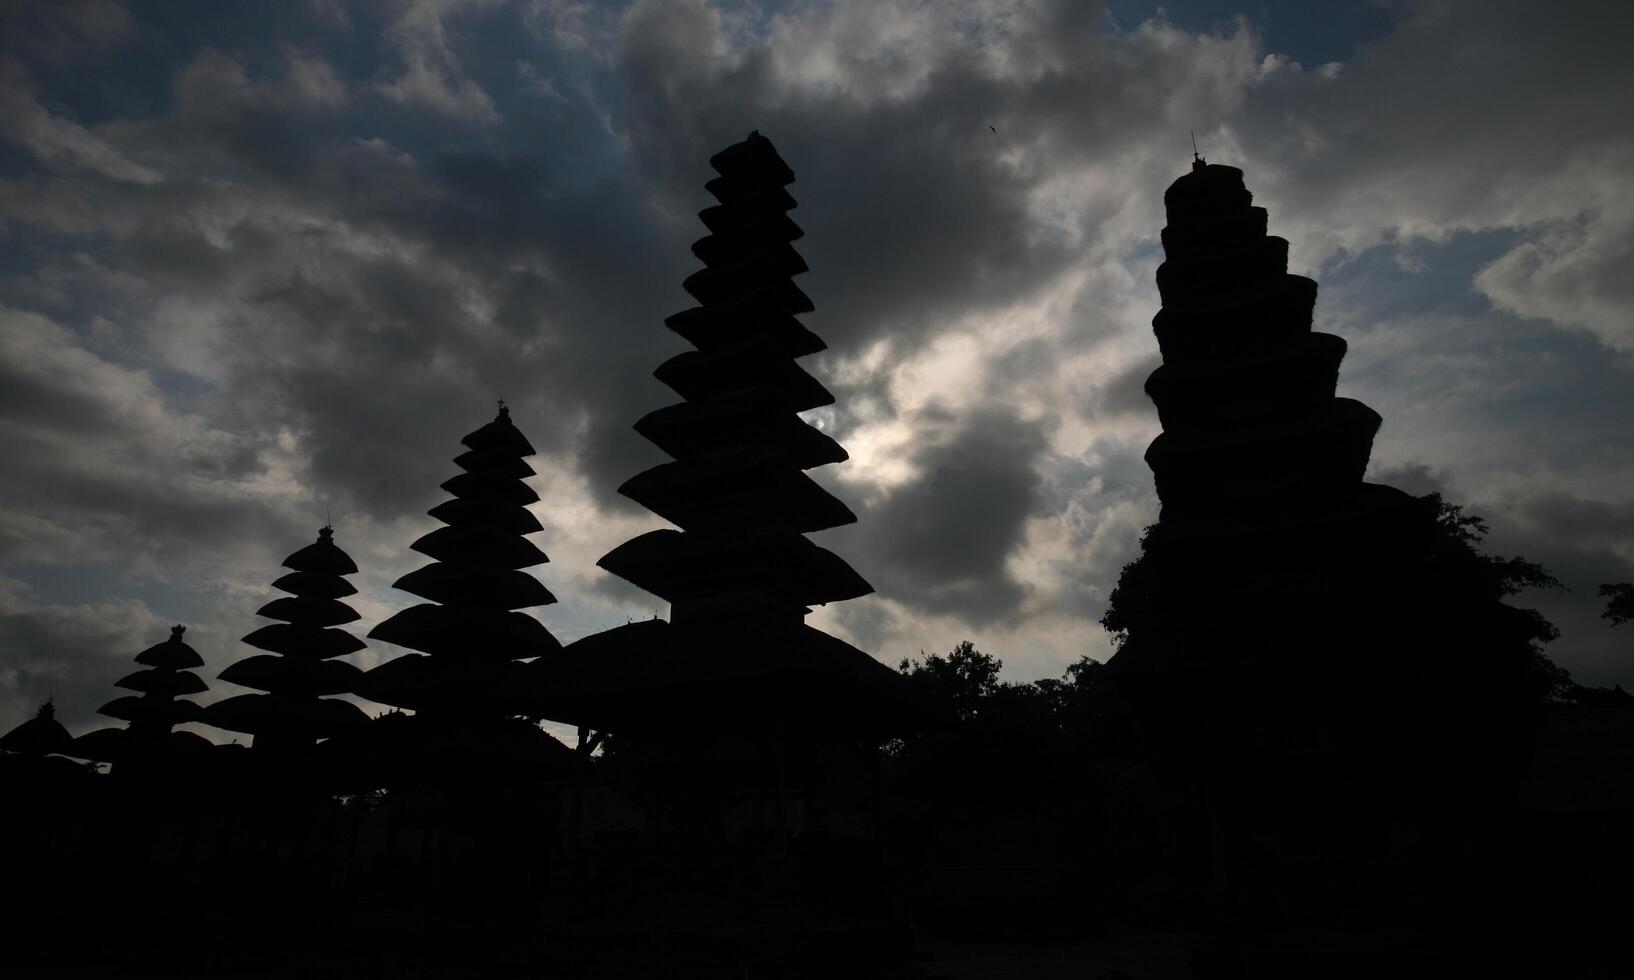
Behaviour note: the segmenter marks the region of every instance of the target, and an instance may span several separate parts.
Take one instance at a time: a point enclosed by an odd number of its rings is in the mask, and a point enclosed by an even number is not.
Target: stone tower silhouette
[[[1290,505],[1303,512],[1326,510],[1353,493],[1363,476],[1381,417],[1362,403],[1334,395],[1347,343],[1337,336],[1311,331],[1317,286],[1312,279],[1287,273],[1288,241],[1267,234],[1267,211],[1254,205],[1237,168],[1202,164],[1175,182],[1164,195],[1169,221],[1161,236],[1167,257],[1156,273],[1163,306],[1153,323],[1164,360],[1145,386],[1157,407],[1163,431],[1146,453],[1163,507],[1162,522],[1171,527],[1288,516]]]
[[[1349,929],[1369,927],[1391,916],[1427,922],[1459,887],[1452,854],[1477,839],[1476,815],[1498,797],[1524,742],[1527,641],[1489,579],[1449,564],[1435,502],[1363,480],[1380,417],[1362,403],[1335,395],[1345,341],[1312,330],[1316,282],[1287,272],[1287,241],[1267,235],[1267,212],[1253,205],[1240,170],[1199,161],[1166,191],[1165,261],[1156,273],[1163,304],[1153,323],[1164,361],[1146,382],[1164,429],[1146,454],[1163,508],[1136,561],[1125,568],[1104,623],[1124,638],[1102,676],[1131,700],[1154,752],[1196,784],[1207,807],[1222,921],[1266,927],[1297,922]]]

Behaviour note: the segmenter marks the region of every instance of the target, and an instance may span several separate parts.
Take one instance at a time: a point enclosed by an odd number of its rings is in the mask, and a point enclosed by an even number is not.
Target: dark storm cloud
[[[162,183],[83,181],[58,193],[54,209],[29,216],[74,232],[96,229],[103,197],[118,202],[100,229],[115,237],[108,260],[160,290],[190,295],[216,327],[204,340],[227,382],[214,401],[244,429],[287,426],[301,437],[316,490],[384,520],[423,508],[461,434],[486,419],[494,396],[508,397],[540,451],[559,455],[574,445],[595,402],[593,432],[625,427],[649,407],[638,385],[623,382],[657,363],[654,322],[671,309],[654,302],[653,290],[627,289],[629,280],[677,265],[660,257],[638,194],[620,173],[583,172],[585,153],[571,167],[565,157],[602,126],[583,105],[520,109],[510,124],[458,151],[410,149],[425,141],[421,116],[393,111],[396,99],[435,98],[441,83],[456,101],[478,91],[447,75],[449,64],[425,66],[427,38],[409,39],[420,80],[384,99],[369,77],[343,78],[317,55],[295,51],[260,78],[231,56],[205,49],[178,70],[171,111],[116,127],[106,135],[124,148],[119,164],[167,176]],[[624,439],[601,437],[585,452],[598,478],[641,458]],[[463,43],[478,47],[517,34],[517,11],[468,24]],[[169,324],[151,326],[163,347]],[[381,439],[384,431],[424,437]]]
[[[163,625],[138,601],[122,600],[74,605],[33,605],[0,584],[0,731],[9,731],[48,699],[54,699],[60,720],[75,733],[105,725],[120,726],[124,724],[94,715],[95,708],[124,692],[112,687],[114,680],[136,668],[129,658],[167,635]]]
[[[883,597],[941,614],[953,613],[976,625],[1014,615],[1024,598],[1024,588],[1006,571],[1006,561],[1021,543],[1024,524],[1039,502],[1042,482],[1036,468],[1046,445],[1042,426],[998,411],[973,415],[942,442],[920,448],[909,461],[919,477],[859,513],[859,527],[868,529],[867,535],[834,535],[833,544],[869,576]]]
[[[989,35],[902,5],[803,8],[764,27],[765,44],[732,49],[732,24],[701,3],[639,4],[626,16],[620,51],[628,90],[626,127],[644,174],[686,209],[708,202],[696,190],[696,177],[676,162],[700,159],[741,134],[747,120],[774,138],[799,175],[793,194],[823,206],[794,212],[809,234],[799,245],[814,270],[807,287],[819,305],[812,323],[839,349],[861,350],[881,336],[908,350],[951,318],[1000,309],[1032,293],[1074,263],[1101,258],[1097,226],[1129,206],[1152,214],[1155,195],[1130,201],[1100,194],[1073,201],[1072,212],[1040,218],[1041,192],[1055,168],[1088,169],[1130,160],[1165,122],[1177,94],[1205,115],[1219,112],[1226,97],[1191,79],[1187,58],[1219,59],[1220,52],[1139,37],[1115,43],[1108,38],[1099,3],[1047,3],[1009,11],[1002,30]],[[890,43],[911,30],[925,34],[902,51]],[[1155,172],[1134,178],[1160,192]]]
[[[1560,539],[1611,544],[1634,545],[1634,502],[1626,501],[1613,502],[1589,499],[1568,492],[1554,491],[1528,497],[1513,509],[1519,517],[1546,535]]]
[[[1093,411],[1111,414],[1155,414],[1155,408],[1145,389],[1146,380],[1161,363],[1161,357],[1151,356],[1132,364],[1109,380],[1099,389]]]

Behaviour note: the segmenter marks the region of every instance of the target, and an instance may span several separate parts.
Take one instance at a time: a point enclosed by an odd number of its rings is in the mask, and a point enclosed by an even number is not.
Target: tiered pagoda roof
[[[367,723],[367,717],[354,703],[327,696],[355,692],[363,674],[357,667],[338,658],[364,649],[365,643],[337,626],[358,620],[359,615],[341,600],[357,591],[343,576],[357,573],[355,562],[333,542],[333,528],[321,527],[316,542],[290,555],[282,565],[292,571],[273,582],[273,587],[290,594],[267,603],[256,614],[279,622],[260,627],[243,638],[243,642],[267,652],[240,660],[221,671],[220,679],[266,693],[240,695],[212,704],[205,711],[205,721],[219,728],[253,735],[255,748],[299,749]]]
[[[127,675],[116,682],[117,687],[138,692],[140,696],[123,696],[100,707],[99,714],[128,722],[127,729],[99,729],[75,739],[75,756],[116,763],[162,751],[208,748],[209,742],[194,734],[172,731],[175,725],[202,720],[200,705],[184,696],[206,692],[207,686],[191,669],[203,666],[202,657],[183,640],[186,627],[175,625],[168,640],[145,649],[134,660],[146,668]]]
[[[1174,182],[1164,196],[1169,221],[1161,236],[1167,257],[1156,274],[1163,305],[1153,323],[1164,360],[1145,386],[1156,404],[1164,431],[1146,452],[1163,506],[1162,522],[1171,526],[1242,519],[1258,514],[1328,508],[1360,484],[1381,417],[1361,402],[1334,396],[1346,341],[1311,329],[1317,286],[1313,280],[1287,273],[1288,241],[1267,234],[1267,210],[1254,206],[1239,169],[1196,160],[1192,171]]]
[[[0,751],[29,756],[42,756],[56,754],[73,754],[74,741],[62,724],[56,720],[54,703],[48,699],[38,710],[35,716],[23,722],[0,737]]]
[[[670,317],[665,324],[695,347],[666,361],[654,374],[685,400],[638,420],[636,430],[675,459],[628,479],[618,490],[681,529],[648,531],[604,555],[599,566],[671,602],[671,620],[633,623],[573,643],[550,717],[601,727],[661,725],[676,712],[719,712],[735,720],[756,709],[788,720],[833,710],[833,698],[881,696],[882,705],[897,693],[894,674],[867,655],[802,623],[810,606],[866,595],[873,588],[842,559],[805,539],[804,534],[853,522],[854,513],[805,474],[814,467],[848,458],[835,440],[800,419],[797,413],[833,403],[833,396],[794,360],[826,348],[796,317],[814,306],[791,279],[808,268],[790,244],[804,233],[785,213],[796,205],[786,189],[795,176],[768,139],[756,133],[710,158],[719,176],[705,185],[720,203],[699,213],[710,233],[691,246],[705,266],[682,283],[700,305]]]
[[[401,578],[394,586],[428,601],[401,611],[376,626],[368,636],[420,652],[391,659],[368,672],[363,685],[367,697],[386,704],[435,714],[498,717],[525,710],[527,676],[516,662],[556,653],[561,646],[538,620],[520,610],[557,601],[553,594],[524,569],[547,562],[547,556],[524,536],[543,529],[526,506],[540,499],[522,480],[535,472],[523,459],[535,453],[502,404],[495,419],[462,439],[467,451],[453,460],[464,471],[441,485],[454,497],[428,511],[446,525],[415,540],[410,548],[435,560]]]
[[[854,522],[852,511],[804,474],[805,469],[848,458],[838,443],[801,420],[796,413],[833,403],[833,396],[793,360],[827,346],[795,318],[814,307],[791,279],[808,268],[790,243],[804,234],[784,213],[796,205],[785,189],[795,178],[768,139],[756,133],[710,159],[719,176],[705,186],[721,203],[699,213],[711,233],[692,246],[706,266],[682,284],[702,304],[667,319],[667,325],[696,347],[663,363],[654,374],[686,400],[640,419],[635,430],[676,458],[628,480],[619,491],[683,529],[650,531],[613,550],[600,561],[600,566],[672,602],[674,623],[754,613],[797,624],[809,606],[868,594],[873,589],[840,558],[806,540],[802,534]]]

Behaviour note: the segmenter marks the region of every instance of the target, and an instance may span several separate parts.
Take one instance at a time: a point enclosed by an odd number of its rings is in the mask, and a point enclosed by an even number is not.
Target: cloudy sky
[[[1571,591],[1526,595],[1565,631],[1551,653],[1583,682],[1634,685],[1634,639],[1599,621],[1598,583],[1634,579],[1634,140],[1633,6],[1533,0],[1053,2],[859,0],[827,3],[324,0],[259,3],[11,0],[0,19],[0,731],[51,693],[71,728],[86,729],[135,654],[181,621],[213,672],[238,657],[284,555],[309,542],[328,515],[361,568],[358,633],[412,600],[389,584],[424,561],[405,546],[429,527],[461,435],[490,419],[501,396],[536,447],[545,581],[564,601],[536,612],[564,642],[666,608],[594,567],[597,557],[661,521],[615,494],[621,481],[663,458],[629,429],[643,413],[676,400],[649,372],[686,346],[661,320],[684,307],[711,153],[759,128],[794,167],[812,327],[831,347],[805,363],[839,398],[809,418],[841,439],[853,458],[815,474],[858,512],[860,523],[817,536],[877,586],[877,595],[819,610],[811,620],[889,662],[970,640],[1003,659],[1012,680],[1056,675],[1077,656],[1110,654],[1097,618],[1156,503],[1142,452],[1159,427],[1140,385],[1154,365],[1162,190],[1190,164],[1189,129],[1210,161],[1241,166],[1298,271],[1319,279],[1318,326],[1350,341],[1339,390],[1383,414],[1370,477],[1416,492],[1438,489],[1491,521],[1490,549],[1544,562]],[[357,658],[365,666],[402,652],[378,643]]]

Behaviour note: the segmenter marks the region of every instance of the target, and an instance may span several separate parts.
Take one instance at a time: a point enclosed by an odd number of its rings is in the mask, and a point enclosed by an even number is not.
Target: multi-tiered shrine
[[[611,629],[573,644],[568,698],[550,715],[619,732],[667,725],[686,714],[692,725],[734,726],[753,716],[771,720],[790,731],[833,716],[837,696],[847,705],[846,725],[861,728],[880,723],[897,689],[895,675],[862,652],[802,623],[811,606],[866,595],[873,588],[836,555],[808,541],[803,534],[853,522],[853,512],[805,474],[808,469],[848,458],[841,446],[797,414],[832,403],[834,397],[794,360],[826,348],[796,317],[814,306],[791,279],[808,268],[790,244],[804,233],[786,214],[796,203],[785,188],[795,177],[769,140],[757,133],[710,158],[719,176],[705,185],[720,203],[699,213],[710,233],[691,247],[706,266],[682,283],[700,305],[668,318],[666,325],[695,347],[664,362],[654,374],[685,400],[642,417],[635,429],[675,459],[627,480],[619,491],[679,527],[643,533],[601,558],[600,566],[671,603],[671,617]]]
[[[390,660],[368,672],[364,690],[372,700],[444,719],[499,719],[527,712],[530,677],[519,662],[557,653],[561,646],[539,621],[521,610],[556,602],[554,595],[524,569],[548,562],[548,557],[525,537],[543,528],[526,506],[540,499],[523,481],[535,471],[523,460],[535,450],[513,422],[503,403],[495,419],[462,439],[467,451],[453,460],[464,471],[441,484],[454,497],[428,511],[445,525],[415,540],[410,547],[434,561],[400,578],[394,586],[427,601],[402,610],[373,628],[368,637],[419,651]]]
[[[363,650],[365,643],[339,627],[360,618],[343,600],[357,591],[344,577],[359,571],[351,558],[333,542],[333,528],[326,526],[319,530],[317,541],[291,554],[282,565],[290,571],[273,582],[273,587],[289,594],[266,603],[256,614],[276,621],[245,636],[242,642],[266,652],[237,661],[221,672],[220,679],[266,693],[238,695],[208,706],[204,720],[218,728],[253,735],[253,749],[286,753],[312,747],[317,741],[360,728],[369,720],[355,704],[330,696],[355,692],[362,675],[358,667],[337,658]]]
[[[174,731],[175,725],[202,720],[200,706],[185,696],[205,692],[208,686],[192,671],[205,663],[198,653],[183,640],[185,626],[176,625],[167,640],[141,651],[134,660],[145,668],[119,679],[115,686],[137,692],[140,696],[124,696],[109,702],[98,709],[101,715],[129,722],[125,729],[100,729],[77,738],[73,755],[116,764],[163,760],[209,748],[209,742],[191,733]]]

